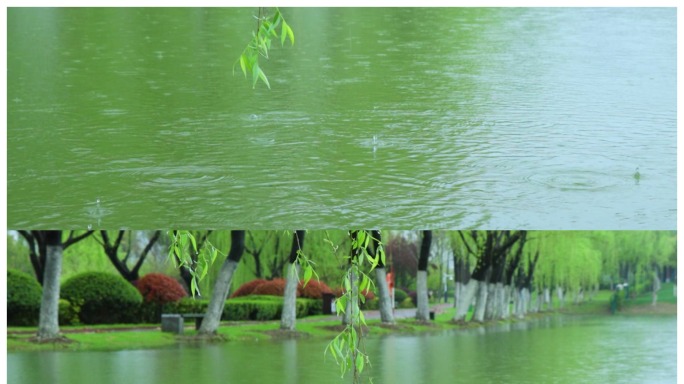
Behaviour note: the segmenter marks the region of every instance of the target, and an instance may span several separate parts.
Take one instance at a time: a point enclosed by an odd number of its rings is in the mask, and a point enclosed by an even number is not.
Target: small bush
[[[395,302],[400,303],[404,301],[408,296],[408,294],[403,290],[399,288],[395,288],[394,292],[394,296]]]
[[[379,299],[377,298],[371,298],[373,299],[366,300],[366,302],[360,307],[365,310],[375,310],[379,309]]]
[[[406,297],[404,300],[399,303],[398,308],[414,308],[415,306],[413,302],[410,297]]]
[[[261,279],[255,279],[244,284],[239,287],[235,292],[231,294],[231,298],[241,297],[251,295],[256,288],[263,283],[267,282],[267,280]]]
[[[98,324],[127,323],[139,321],[139,309],[142,302],[142,297],[137,289],[120,276],[102,272],[87,272],[73,276],[64,282],[61,289],[61,297],[72,303],[82,303],[79,319],[82,324]]]
[[[58,315],[59,317],[59,325],[79,325],[80,323],[79,317],[80,309],[80,305],[74,305],[67,300],[63,299],[59,299]]]
[[[17,270],[9,269],[7,271],[7,324],[14,326],[34,326],[38,324],[39,315],[42,296],[42,288],[35,278],[26,273]]]
[[[414,306],[418,305],[417,304],[417,292],[412,290],[407,292],[408,297],[410,297],[412,301]]]
[[[270,281],[266,281],[259,285],[253,290],[252,295],[261,295],[282,296],[284,295],[285,285],[286,283],[284,279],[278,278]]]

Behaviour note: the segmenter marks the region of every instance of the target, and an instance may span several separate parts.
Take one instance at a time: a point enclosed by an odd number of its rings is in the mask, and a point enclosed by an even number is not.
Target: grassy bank
[[[191,324],[186,327],[185,335],[180,337],[167,333],[162,333],[157,325],[142,324],[138,325],[67,326],[60,329],[71,342],[39,344],[31,341],[36,332],[36,327],[8,327],[7,346],[9,352],[49,350],[108,350],[141,349],[169,347],[185,342],[194,342],[195,329]],[[341,329],[340,321],[330,316],[315,316],[298,320],[296,334],[279,331],[279,321],[259,322],[223,322],[218,332],[226,341],[265,341],[287,337],[316,338],[331,340]],[[452,321],[455,309],[451,306],[436,314],[435,321],[428,324],[419,323],[412,319],[399,319],[394,326],[382,325],[379,320],[368,320],[367,332],[371,335],[396,334],[404,333],[408,334],[453,329],[471,328],[486,325],[472,322],[464,324],[456,324]],[[673,284],[664,284],[658,295],[658,305],[654,307],[651,303],[652,298],[650,293],[639,296],[626,302],[623,310],[615,315],[620,316],[651,314],[669,314],[676,315],[676,298],[673,294]],[[569,315],[601,315],[610,316],[609,304],[612,293],[608,291],[600,291],[590,300],[585,301],[580,304],[573,304],[571,298],[567,298],[565,306],[561,309],[557,300],[553,300],[555,311],[532,314],[528,314],[528,319],[560,312]],[[508,321],[526,321],[513,319]]]

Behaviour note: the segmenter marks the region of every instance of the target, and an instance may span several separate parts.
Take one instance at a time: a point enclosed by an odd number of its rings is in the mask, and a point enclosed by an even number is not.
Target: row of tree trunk
[[[539,254],[527,258],[527,266],[522,268],[523,250],[526,239],[526,231],[473,231],[466,233],[458,231],[469,254],[475,255],[478,263],[469,275],[468,257],[455,257],[455,298],[456,312],[453,321],[464,322],[470,307],[474,305],[472,321],[481,322],[494,319],[521,318],[527,313],[551,309],[551,290],[547,287],[538,290],[536,303],[532,304],[532,279]],[[63,244],[61,231],[22,231],[22,235],[30,242],[30,249],[41,249],[30,259],[40,265],[43,289],[38,336],[41,340],[59,337],[58,316],[59,283],[62,253],[65,248],[93,232],[88,232],[78,236],[71,235]],[[234,274],[245,250],[245,230],[233,230],[231,234],[231,247],[218,275],[199,334],[212,335],[216,333]],[[296,295],[300,266],[297,257],[304,244],[305,231],[297,230],[293,234],[288,262],[281,329],[292,331],[296,325]],[[416,320],[429,322],[427,278],[428,262],[432,240],[432,230],[421,231],[422,239],[418,263],[417,282],[417,301]],[[379,300],[379,307],[382,323],[395,323],[385,266],[381,260],[374,272]],[[140,261],[130,271],[124,261],[117,259],[117,250],[123,237],[122,231],[113,242],[104,231],[101,235],[103,245],[110,259],[116,259],[119,271],[137,277]],[[380,231],[371,231],[372,241],[368,250],[371,255],[375,255],[381,240]],[[160,236],[158,230],[143,251],[143,258]],[[565,300],[564,290],[557,286],[556,294],[562,307]],[[583,299],[584,291],[579,289],[574,297],[576,301]],[[343,316],[343,322],[349,324],[351,311],[347,309],[347,316]],[[660,284],[655,274],[654,288]],[[516,251],[511,253],[516,243]]]

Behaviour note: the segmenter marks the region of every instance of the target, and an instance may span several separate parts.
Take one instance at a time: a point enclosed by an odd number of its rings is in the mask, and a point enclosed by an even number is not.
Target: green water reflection
[[[594,383],[598,381],[616,383],[676,383],[676,317],[656,317],[619,318],[559,317],[471,330],[419,336],[393,336],[367,339],[367,350],[372,358],[372,368],[368,371],[374,383],[575,383]],[[96,380],[105,384],[125,381],[154,383],[210,383],[219,381],[232,384],[243,383],[350,383],[349,377],[341,379],[333,362],[323,358],[324,342],[303,339],[277,342],[229,343],[201,347],[184,347],[163,350],[84,353],[74,352],[14,353],[8,354],[8,383],[86,383]]]

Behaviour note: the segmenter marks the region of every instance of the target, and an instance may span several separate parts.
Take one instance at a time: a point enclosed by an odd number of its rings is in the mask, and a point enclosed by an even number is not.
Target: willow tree
[[[546,309],[552,309],[550,295],[551,288],[555,287],[560,307],[564,306],[565,296],[569,293],[574,293],[576,303],[582,300],[585,291],[594,289],[600,281],[603,265],[603,259],[601,251],[595,248],[595,243],[590,232],[580,231],[540,231],[535,233],[542,256],[541,262],[537,269],[538,287],[543,293],[542,298],[546,305]]]
[[[469,282],[470,276],[470,256],[460,238],[457,231],[449,231],[448,236],[452,254],[454,267],[454,307],[457,307],[457,303],[460,301],[465,285]]]
[[[517,269],[515,280],[515,316],[520,319],[524,318],[530,307],[532,289],[536,266],[539,260],[539,252],[538,248],[530,249],[532,247],[528,247],[524,252],[526,261]]]
[[[477,262],[470,279],[461,298],[458,303],[454,321],[461,322],[465,320],[469,305],[477,290],[476,303],[472,319],[478,322],[484,321],[489,289],[489,283],[494,267],[498,267],[504,263],[507,254],[511,248],[522,236],[522,231],[471,231],[467,232],[459,231],[459,236],[468,253],[476,257]]]
[[[514,283],[514,277],[520,266],[522,258],[524,253],[527,236],[527,231],[522,231],[521,237],[517,244],[517,249],[510,260],[509,260],[504,269],[501,284],[496,288],[501,291],[499,295],[500,299],[498,303],[497,318],[509,319],[511,312],[511,308],[509,304],[512,299],[516,299]]]
[[[672,231],[624,231],[616,233],[616,240],[620,254],[620,271],[622,280],[630,283],[631,290],[634,294],[644,292],[650,288],[654,306],[657,301],[657,292],[660,288],[660,272],[663,267],[676,264],[676,232]]]

